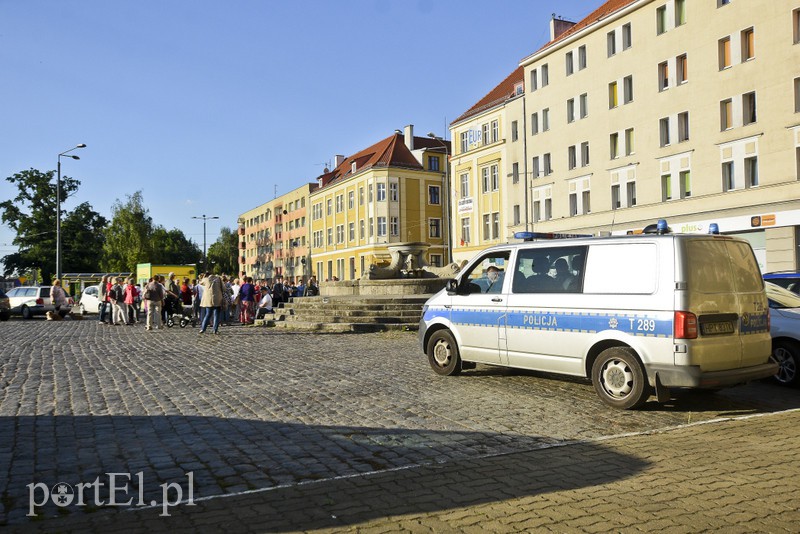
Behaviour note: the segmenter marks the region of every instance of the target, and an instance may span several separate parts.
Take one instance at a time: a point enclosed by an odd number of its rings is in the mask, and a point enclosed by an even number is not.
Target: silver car
[[[20,315],[25,319],[29,319],[36,315],[43,315],[50,311],[55,311],[50,294],[51,290],[51,286],[22,286],[14,288],[7,293],[9,299],[10,309],[10,313]],[[74,302],[71,297],[67,294],[67,304],[61,307],[59,314],[63,317],[69,313]]]
[[[790,386],[797,386],[800,382],[800,374],[798,373],[800,365],[800,296],[791,291],[766,280],[765,285],[770,311],[770,331],[772,336],[773,356],[779,365],[779,370],[773,379],[780,384]]]

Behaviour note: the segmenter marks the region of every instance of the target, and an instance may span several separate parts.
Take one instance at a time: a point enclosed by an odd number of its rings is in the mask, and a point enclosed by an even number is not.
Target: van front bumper
[[[650,366],[646,369],[651,386],[655,386],[656,376],[662,385],[666,387],[682,387],[706,389],[711,389],[738,385],[772,376],[778,372],[778,364],[771,361],[760,365],[721,371],[704,372],[697,366],[666,367]]]

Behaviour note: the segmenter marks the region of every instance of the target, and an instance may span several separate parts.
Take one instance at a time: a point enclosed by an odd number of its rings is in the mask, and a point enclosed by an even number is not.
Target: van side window
[[[571,247],[555,247],[522,249],[518,251],[512,287],[512,293],[580,293],[583,289],[584,268],[587,246],[573,246]]]
[[[462,278],[461,284],[465,293],[500,293],[504,284],[505,274],[507,268],[510,255],[510,251],[496,251],[486,255],[473,265],[470,270]]]
[[[659,277],[658,249],[655,243],[642,242],[638,243],[624,242],[626,243],[615,243],[593,244],[589,247],[586,265],[586,273],[584,281],[584,293],[591,294],[621,294],[625,295],[642,294],[653,294],[657,288],[657,281]]]

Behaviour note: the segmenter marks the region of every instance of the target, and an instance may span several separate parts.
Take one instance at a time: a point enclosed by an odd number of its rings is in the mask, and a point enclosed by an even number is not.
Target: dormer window
[[[352,162],[351,165],[351,173],[354,174],[355,174],[357,169],[357,165],[356,162]]]

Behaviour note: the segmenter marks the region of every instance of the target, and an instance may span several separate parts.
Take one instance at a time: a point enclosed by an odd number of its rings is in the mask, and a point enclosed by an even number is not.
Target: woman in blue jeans
[[[200,306],[205,309],[201,325],[200,334],[205,333],[210,319],[213,315],[213,333],[218,335],[219,323],[219,316],[220,308],[223,303],[223,287],[221,279],[217,275],[205,273],[199,283],[203,288],[203,294]]]

